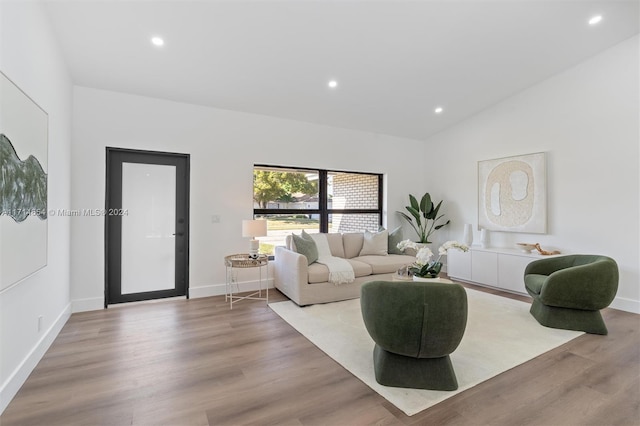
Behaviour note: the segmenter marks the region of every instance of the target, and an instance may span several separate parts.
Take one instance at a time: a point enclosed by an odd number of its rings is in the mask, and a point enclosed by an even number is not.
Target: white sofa
[[[275,248],[275,262],[274,275],[275,287],[300,306],[351,299],[360,297],[360,287],[365,282],[376,280],[390,280],[393,274],[399,269],[414,262],[416,257],[402,254],[370,255],[360,256],[364,241],[364,233],[334,233],[326,234],[332,255],[346,259],[352,265],[355,275],[355,282],[336,285],[329,282],[329,270],[325,265],[317,263],[308,264],[307,258],[292,249],[292,239],[289,235],[286,240],[286,247],[279,246]]]

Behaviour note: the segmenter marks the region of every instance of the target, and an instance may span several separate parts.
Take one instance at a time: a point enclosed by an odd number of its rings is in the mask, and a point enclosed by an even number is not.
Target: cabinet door
[[[498,270],[499,274],[498,279],[498,286],[508,290],[526,294],[526,291],[524,283],[524,271],[526,267],[531,261],[536,259],[531,257],[503,254],[499,255]]]
[[[470,281],[471,279],[471,252],[463,252],[453,249],[455,250],[449,250],[447,254],[447,273],[449,277],[456,278],[463,280]]]
[[[482,284],[493,286],[498,286],[498,254],[494,252],[476,251],[475,250],[471,252],[472,254],[472,259],[471,263],[472,267],[472,281]]]

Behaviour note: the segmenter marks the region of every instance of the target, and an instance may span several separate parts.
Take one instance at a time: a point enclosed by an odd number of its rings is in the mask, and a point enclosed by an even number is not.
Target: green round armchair
[[[464,334],[467,320],[467,296],[463,287],[458,284],[445,283],[372,281],[364,283],[361,288],[361,309],[366,328],[375,343],[373,354],[375,375],[377,382],[383,385],[396,387],[441,390],[454,390],[459,387],[449,355],[456,350]]]
[[[524,274],[525,288],[534,300],[529,313],[541,324],[548,327],[581,331],[589,333],[606,335],[608,331],[599,311],[608,306],[613,300],[617,292],[619,275],[617,263],[610,257],[595,255],[568,255],[537,260],[526,266]]]

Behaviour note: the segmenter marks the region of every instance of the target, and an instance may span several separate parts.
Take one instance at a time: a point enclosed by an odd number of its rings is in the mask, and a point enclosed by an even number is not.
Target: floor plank
[[[606,336],[585,335],[411,417],[405,415],[326,355],[259,301],[242,301],[230,311],[222,296],[188,300],[174,300],[112,308],[105,310],[73,314],[49,350],[0,418],[1,425],[230,425],[249,424],[272,425],[400,425],[407,424],[462,425],[639,425],[640,419],[640,316],[611,309],[602,311],[610,333]],[[529,298],[468,285],[472,288],[524,301]],[[287,298],[274,290],[270,295],[272,302]]]

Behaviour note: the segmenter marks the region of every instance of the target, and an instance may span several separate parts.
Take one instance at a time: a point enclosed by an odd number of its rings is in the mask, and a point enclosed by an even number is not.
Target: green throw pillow
[[[388,254],[401,254],[399,255],[406,254],[397,248],[397,244],[401,242],[404,238],[401,226],[400,226],[395,229],[389,233],[388,242]]]
[[[301,235],[299,236],[292,234],[293,241],[295,245],[296,252],[303,255],[307,258],[308,266],[318,260],[318,252],[316,244],[314,240],[303,230]]]
[[[388,254],[398,254],[403,255],[405,253],[397,248],[397,244],[404,239],[401,225],[394,229],[394,230],[389,232],[388,237]],[[385,228],[380,226],[379,231],[383,231]]]

